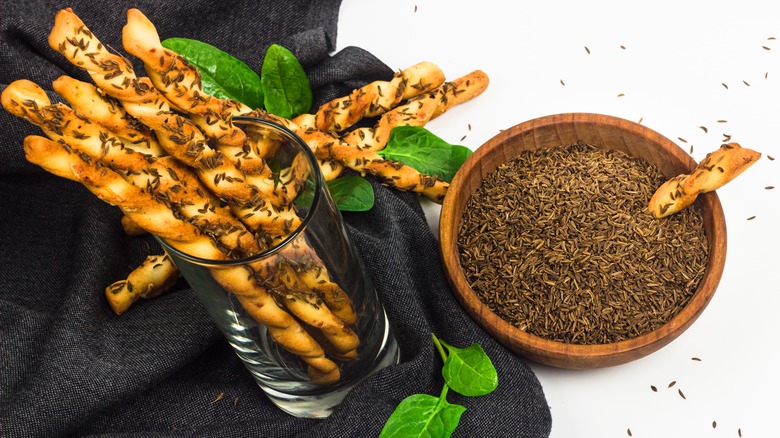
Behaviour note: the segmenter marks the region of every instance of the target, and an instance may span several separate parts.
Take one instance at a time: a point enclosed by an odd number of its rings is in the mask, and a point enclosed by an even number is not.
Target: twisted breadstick
[[[275,182],[269,168],[252,174],[243,173],[234,161],[240,158],[224,154],[209,147],[201,131],[187,118],[173,112],[170,102],[146,79],[136,77],[129,62],[120,56],[110,53],[97,38],[69,8],[56,13],[55,23],[49,36],[49,45],[62,54],[73,64],[86,70],[101,89],[121,102],[127,112],[154,131],[161,146],[169,153],[195,169],[206,186],[219,196],[247,206],[255,206],[260,198],[268,199],[273,205],[286,205],[291,200],[275,189]]]
[[[185,217],[226,248],[237,248],[236,256],[246,255],[245,251],[258,252],[257,242],[230,213],[227,209],[218,206],[219,202],[204,189],[191,170],[171,157],[152,157],[144,153],[136,153],[135,149],[127,147],[124,141],[91,120],[74,112],[71,108],[63,104],[51,105],[47,95],[38,85],[26,80],[19,80],[12,83],[2,92],[2,104],[8,111],[37,125],[51,138],[70,148],[112,168],[138,187],[144,188],[158,200],[167,203],[176,213]]]
[[[71,153],[60,144],[39,136],[28,136],[25,140],[26,159],[53,173],[81,183],[101,199],[122,209],[125,214],[142,227],[163,238],[176,248],[190,254],[213,260],[226,259],[226,255],[214,246],[210,240],[200,234],[196,227],[175,217],[168,207],[154,200],[151,195],[126,181],[117,173],[78,154]],[[273,338],[287,350],[301,357],[310,367],[309,374],[320,383],[338,380],[340,372],[338,366],[325,356],[324,350],[300,325],[293,317],[277,306],[272,296],[242,267],[230,267],[223,269],[212,269],[212,277],[227,290],[237,295],[246,306],[249,313],[267,327]]]
[[[122,139],[126,147],[131,147],[137,152],[149,154],[153,156],[162,156],[167,154],[160,146],[151,130],[128,114],[117,100],[100,92],[94,85],[77,80],[67,76],[61,76],[52,83],[54,90],[67,101],[74,110],[91,121],[101,125],[118,137]]]
[[[716,190],[737,177],[760,158],[761,154],[750,149],[743,148],[737,143],[724,144],[717,150],[708,154],[690,174],[679,175],[660,186],[649,201],[648,208],[656,218],[662,218],[678,212],[693,203],[699,194]]]
[[[443,72],[435,65],[429,62],[422,62],[396,73],[390,81],[376,81],[353,91],[350,95],[335,99],[320,106],[315,115],[313,124],[308,124],[298,117],[292,121],[302,126],[308,126],[325,131],[340,131],[345,130],[364,117],[371,117],[380,115],[395,107],[403,100],[409,99],[429,91],[441,85],[445,79]]]
[[[148,256],[141,265],[132,271],[126,279],[115,282],[105,289],[105,295],[111,308],[117,315],[122,315],[136,300],[157,297],[172,286],[181,275],[167,254],[161,255]]]

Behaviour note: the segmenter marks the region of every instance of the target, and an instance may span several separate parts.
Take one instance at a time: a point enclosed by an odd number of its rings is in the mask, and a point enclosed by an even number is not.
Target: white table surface
[[[551,407],[554,438],[607,437],[632,437],[739,437],[779,437],[780,351],[780,266],[777,255],[780,236],[780,2],[770,1],[551,1],[342,0],[337,49],[352,45],[364,48],[396,70],[427,60],[439,65],[450,79],[481,68],[492,80],[486,93],[430,122],[426,128],[448,141],[475,149],[503,129],[536,117],[563,112],[591,112],[608,114],[643,123],[678,143],[698,160],[721,145],[725,133],[741,145],[763,153],[763,157],[744,174],[717,192],[727,216],[728,252],[724,274],[713,300],[692,327],[665,348],[629,364],[594,370],[564,370],[533,364]],[[432,228],[438,233],[438,206],[423,203]]]

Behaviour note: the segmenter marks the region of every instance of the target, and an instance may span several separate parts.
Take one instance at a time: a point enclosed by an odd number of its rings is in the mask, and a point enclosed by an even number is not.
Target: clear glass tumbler
[[[296,134],[282,126],[263,119],[240,117],[233,122],[245,131],[252,144],[265,150],[266,161],[280,187],[291,188],[284,195],[293,201],[288,207],[298,217],[284,222],[282,236],[265,235],[269,242],[268,249],[246,258],[217,260],[204,259],[177,249],[186,247],[158,239],[257,383],[278,407],[294,416],[316,418],[327,417],[352,388],[374,372],[399,361],[399,350],[381,303],[360,258],[351,242],[342,218],[327,188],[316,159],[310,149]]]

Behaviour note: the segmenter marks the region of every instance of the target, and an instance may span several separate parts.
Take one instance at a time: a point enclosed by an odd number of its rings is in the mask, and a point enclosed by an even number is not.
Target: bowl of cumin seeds
[[[700,195],[694,205],[664,219],[655,219],[646,206],[653,193],[665,180],[690,171],[697,165],[691,156],[668,138],[638,123],[601,114],[573,113],[541,117],[504,130],[475,151],[457,173],[442,206],[439,226],[443,263],[453,291],[463,308],[483,329],[508,348],[536,362],[556,367],[579,369],[604,367],[627,363],[657,351],[683,333],[703,311],[715,293],[724,268],[726,248],[726,226],[721,204],[715,192]]]

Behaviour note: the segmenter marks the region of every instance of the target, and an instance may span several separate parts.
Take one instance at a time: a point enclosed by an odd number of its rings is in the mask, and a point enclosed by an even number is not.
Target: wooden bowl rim
[[[445,196],[440,216],[440,242],[445,270],[453,291],[461,305],[480,326],[505,346],[538,362],[564,368],[591,368],[625,363],[647,355],[666,345],[686,330],[705,308],[715,293],[725,265],[726,242],[727,238],[724,215],[717,193],[711,192],[699,196],[695,207],[709,209],[710,231],[707,236],[710,253],[705,275],[688,304],[668,322],[652,331],[637,337],[614,343],[589,345],[571,344],[546,339],[526,332],[515,327],[491,311],[470,287],[461,268],[457,240],[464,205],[458,205],[456,196]],[[678,159],[688,161],[687,165],[691,170],[696,164],[693,158],[672,141],[655,131],[641,124],[613,116],[590,113],[562,113],[532,119],[514,126],[498,134],[479,147],[464,163],[452,181],[449,190],[457,191],[472,172],[480,172],[479,160],[506,141],[528,131],[560,124],[598,124],[623,130],[661,144]],[[467,201],[466,196],[460,204]]]

